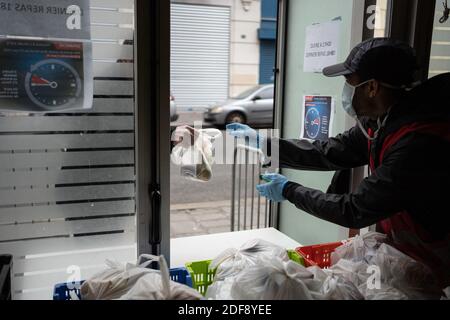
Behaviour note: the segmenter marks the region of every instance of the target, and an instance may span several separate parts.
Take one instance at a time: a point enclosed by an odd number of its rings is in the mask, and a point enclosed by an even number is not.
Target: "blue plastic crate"
[[[53,296],[53,300],[63,301],[66,300],[72,300],[70,293],[72,290],[80,299],[80,291],[79,289],[84,282],[82,281],[78,283],[71,283],[71,287],[75,289],[69,289],[67,283],[64,283],[55,285]],[[192,280],[190,275],[185,268],[175,268],[170,270],[170,278],[174,281],[192,287]]]

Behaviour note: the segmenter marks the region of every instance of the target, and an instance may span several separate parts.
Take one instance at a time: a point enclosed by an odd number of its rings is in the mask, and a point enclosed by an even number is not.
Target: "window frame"
[[[136,207],[137,221],[137,240],[138,254],[149,253],[157,255],[164,254],[170,266],[170,178],[170,125],[170,109],[169,105],[170,83],[170,1],[157,1],[135,0],[136,35],[135,50],[135,75],[136,83],[135,87],[136,107],[136,173],[137,195]]]

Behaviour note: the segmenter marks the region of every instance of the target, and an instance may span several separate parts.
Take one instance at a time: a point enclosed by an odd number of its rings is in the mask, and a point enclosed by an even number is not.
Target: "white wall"
[[[232,11],[231,34],[230,84],[230,96],[234,96],[255,85],[258,84],[259,74],[259,41],[257,32],[260,27],[261,17],[261,4],[259,0],[253,0],[249,6],[244,9],[241,0],[235,0]]]

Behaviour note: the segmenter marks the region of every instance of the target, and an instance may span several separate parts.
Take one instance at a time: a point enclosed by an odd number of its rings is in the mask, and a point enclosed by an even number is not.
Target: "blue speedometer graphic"
[[[320,116],[319,111],[315,108],[310,108],[307,112],[305,118],[305,131],[309,139],[315,139],[319,135],[321,124]]]
[[[55,59],[48,59],[40,62],[32,66],[30,72],[27,73],[25,80],[25,88],[30,100],[40,107],[46,110],[53,110],[67,107],[73,104],[79,98],[81,91],[81,80],[77,71],[70,65],[63,61]]]

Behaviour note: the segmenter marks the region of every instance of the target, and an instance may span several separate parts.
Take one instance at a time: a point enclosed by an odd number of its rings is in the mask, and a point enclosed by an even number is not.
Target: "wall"
[[[233,4],[231,28],[231,34],[230,85],[230,96],[235,96],[253,86],[259,83],[259,50],[258,29],[260,28],[261,16],[261,5],[259,0],[253,0],[248,8],[248,11],[244,10],[241,0],[234,0]]]

